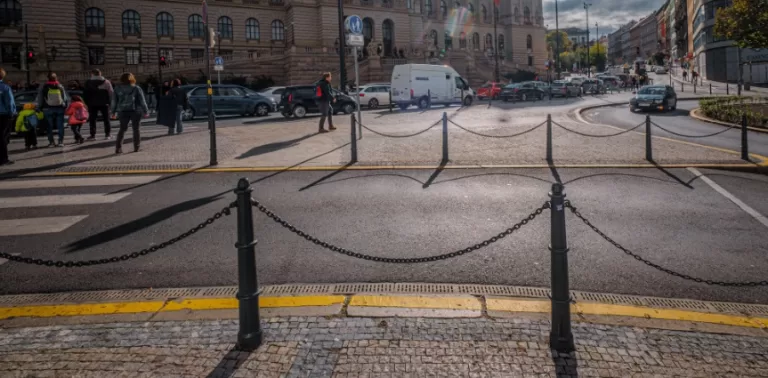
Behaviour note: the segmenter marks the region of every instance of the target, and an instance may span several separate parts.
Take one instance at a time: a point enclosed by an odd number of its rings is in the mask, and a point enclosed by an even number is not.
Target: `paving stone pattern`
[[[577,352],[565,355],[550,351],[547,344],[549,325],[547,321],[523,319],[463,319],[290,317],[269,319],[264,323],[265,343],[251,354],[234,348],[238,326],[235,320],[129,323],[6,329],[0,330],[0,377],[359,377],[539,377],[572,376],[595,377],[768,377],[768,338],[635,328],[631,327],[583,324],[574,324]]]

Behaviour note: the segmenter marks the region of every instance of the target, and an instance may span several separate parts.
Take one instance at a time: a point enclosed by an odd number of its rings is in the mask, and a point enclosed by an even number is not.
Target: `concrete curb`
[[[694,108],[690,113],[690,117],[700,121],[718,125],[727,127],[731,128],[736,127],[741,127],[741,125],[717,120],[709,118],[701,114],[701,108]],[[768,129],[764,129],[752,127],[747,127],[748,130],[760,133],[768,133]]]

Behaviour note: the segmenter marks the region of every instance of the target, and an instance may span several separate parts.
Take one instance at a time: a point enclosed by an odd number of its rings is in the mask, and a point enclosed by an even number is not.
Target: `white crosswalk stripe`
[[[115,193],[111,193],[113,188],[104,193],[33,195],[18,196],[6,195],[3,191],[11,190],[73,188],[84,187],[109,187],[143,185],[159,179],[160,175],[148,175],[146,176],[110,176],[67,178],[39,179],[13,179],[0,181],[0,209],[13,209],[111,204],[121,200],[131,195],[130,191]],[[11,219],[0,219],[0,237],[55,233],[63,231],[88,217],[87,213],[78,215],[21,218]]]

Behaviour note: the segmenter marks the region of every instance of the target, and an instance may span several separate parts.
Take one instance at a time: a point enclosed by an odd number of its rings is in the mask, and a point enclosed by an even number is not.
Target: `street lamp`
[[[586,28],[587,36],[586,40],[587,50],[587,69],[588,77],[591,77],[590,72],[591,72],[591,68],[589,54],[589,43],[590,45],[589,30],[588,10],[592,5],[593,4],[584,2],[584,8],[586,12]]]
[[[600,55],[600,46],[599,27],[597,22],[595,23],[596,31],[596,35],[595,33],[596,39],[597,54],[596,57],[596,65],[598,64],[597,61]]]
[[[344,90],[346,82],[345,56],[346,52],[345,39],[344,14],[343,5],[343,0],[338,0],[338,16],[339,38],[339,48],[340,70],[339,76],[340,82],[340,90]]]
[[[558,0],[555,0],[556,25],[556,37],[555,35],[556,43],[555,59],[556,71],[556,79],[559,80],[560,78],[560,63],[559,59],[560,49],[560,38],[559,29],[558,6]]]

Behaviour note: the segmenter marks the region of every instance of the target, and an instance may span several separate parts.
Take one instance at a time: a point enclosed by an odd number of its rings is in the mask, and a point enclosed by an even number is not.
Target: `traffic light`
[[[164,56],[160,56],[159,60],[159,64],[161,67],[165,67],[167,65],[166,61],[166,57]]]
[[[28,48],[26,58],[27,64],[32,64],[36,62],[36,54],[33,48]]]

